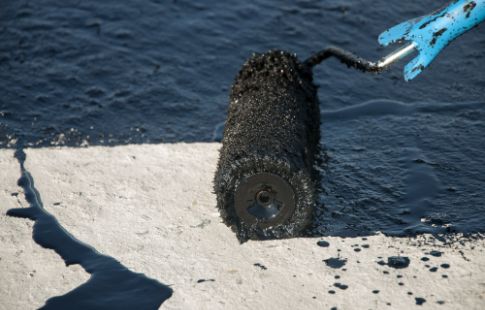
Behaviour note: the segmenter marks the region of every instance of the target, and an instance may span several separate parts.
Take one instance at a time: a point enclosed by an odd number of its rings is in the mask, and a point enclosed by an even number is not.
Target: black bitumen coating
[[[376,0],[370,6],[366,0],[321,2],[256,0],[250,3],[236,0],[218,1],[98,0],[69,1],[63,0],[26,1],[4,1],[0,16],[0,148],[15,148],[15,139],[22,139],[27,147],[143,144],[169,142],[201,142],[220,141],[226,117],[228,91],[240,66],[252,53],[277,48],[297,53],[301,61],[330,45],[342,47],[365,58],[375,60],[396,48],[380,48],[376,41],[378,34],[394,24],[440,8],[435,0],[412,1]],[[485,212],[479,207],[485,199],[484,180],[485,170],[483,134],[485,130],[484,106],[485,80],[484,60],[485,50],[485,27],[477,27],[450,44],[422,74],[409,83],[403,81],[402,68],[409,58],[379,75],[356,72],[333,58],[314,68],[314,77],[321,100],[322,131],[321,144],[329,161],[325,167],[311,236],[365,236],[379,232],[395,236],[413,236],[425,234],[485,233]]]
[[[315,201],[316,174],[313,166],[318,147],[320,130],[319,107],[311,72],[301,64],[295,56],[283,51],[271,51],[264,54],[256,54],[244,64],[232,88],[229,108],[214,185],[217,196],[217,204],[224,222],[234,230],[241,242],[251,239],[283,238],[297,236],[311,222]],[[234,196],[239,184],[247,178],[260,173],[271,173],[282,177],[295,191],[296,207],[295,211],[285,222],[266,227],[258,222],[251,224],[241,219],[236,213],[234,205]]]

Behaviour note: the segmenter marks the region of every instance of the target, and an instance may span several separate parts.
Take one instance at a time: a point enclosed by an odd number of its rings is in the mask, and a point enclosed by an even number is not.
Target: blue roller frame
[[[410,20],[397,25],[381,33],[378,39],[380,44],[386,46],[393,43],[406,42],[411,42],[420,54],[404,67],[404,76],[406,80],[410,80],[420,74],[449,43],[459,36],[485,20],[485,0],[458,0],[453,2],[446,7],[431,14]]]

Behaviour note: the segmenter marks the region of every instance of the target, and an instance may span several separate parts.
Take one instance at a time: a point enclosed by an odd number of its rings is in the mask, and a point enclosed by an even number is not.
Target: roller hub
[[[288,182],[278,175],[269,173],[262,173],[253,175],[244,179],[237,188],[235,194],[235,207],[236,213],[241,220],[248,224],[253,224],[257,223],[260,227],[269,227],[284,223],[290,218],[295,211],[296,207],[296,199],[294,191]]]

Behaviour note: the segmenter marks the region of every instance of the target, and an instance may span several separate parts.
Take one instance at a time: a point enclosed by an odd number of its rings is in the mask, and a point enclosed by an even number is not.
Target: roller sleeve
[[[214,184],[218,207],[224,222],[234,230],[240,240],[283,238],[297,236],[311,222],[315,201],[315,176],[313,164],[318,148],[320,128],[320,115],[315,86],[312,81],[311,69],[301,64],[295,56],[283,51],[272,51],[267,53],[255,55],[244,64],[237,77],[231,91],[230,102]]]

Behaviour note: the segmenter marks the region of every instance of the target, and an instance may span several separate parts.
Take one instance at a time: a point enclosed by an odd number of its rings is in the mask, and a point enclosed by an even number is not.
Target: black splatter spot
[[[337,293],[333,290],[329,290],[328,293],[330,294],[334,294]]]
[[[210,282],[215,282],[215,279],[201,279],[197,280],[197,283]]]
[[[334,283],[334,286],[340,289],[345,290],[348,288],[348,285],[347,285],[340,283],[336,282],[338,283]]]
[[[435,257],[440,257],[443,253],[443,252],[435,250],[433,250],[429,252],[429,255],[431,255]]]
[[[446,269],[450,268],[450,265],[448,263],[444,263],[440,265],[442,268]]]
[[[336,269],[338,269],[342,267],[346,264],[347,260],[347,259],[334,258],[331,258],[323,260],[327,266]]]
[[[433,267],[428,270],[431,272],[436,272],[438,269],[438,267]]]
[[[410,263],[410,259],[408,257],[402,256],[392,256],[387,258],[387,265],[390,267],[398,269],[406,268],[408,267]]]
[[[327,247],[329,246],[329,242],[322,240],[321,240],[317,242],[317,245],[321,247]]]
[[[469,18],[472,11],[476,6],[476,2],[475,1],[471,1],[471,2],[466,4],[463,8],[463,10],[466,14],[466,18]]]
[[[381,291],[377,290],[373,290],[372,292],[373,294],[377,294]]]
[[[434,46],[437,41],[438,38],[442,35],[443,35],[443,33],[447,31],[447,28],[443,28],[439,30],[435,32],[434,32],[432,36],[433,36],[431,42],[430,40],[430,45],[433,46]]]
[[[421,260],[422,261],[427,262],[425,261],[429,261],[429,258],[427,257],[422,257]]]
[[[421,305],[425,303],[426,301],[426,299],[420,297],[416,297],[415,299],[416,303],[416,305]]]
[[[260,263],[259,263],[252,264],[256,267],[258,267],[262,270],[267,270],[267,267]]]

